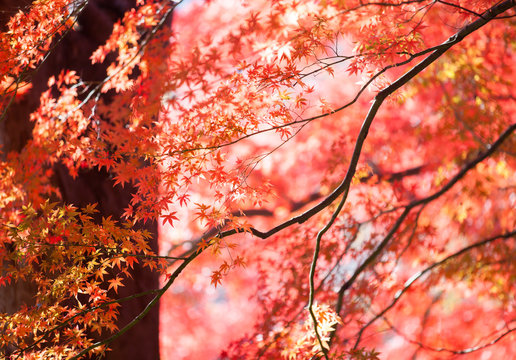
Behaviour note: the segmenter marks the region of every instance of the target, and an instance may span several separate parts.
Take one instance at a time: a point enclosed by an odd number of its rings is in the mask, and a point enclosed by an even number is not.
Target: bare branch
[[[423,270],[413,275],[410,279],[406,281],[404,287],[396,293],[392,302],[360,329],[354,348],[358,346],[363,333],[368,327],[381,317],[385,315],[399,300],[417,280],[424,276],[427,273],[451,260],[464,254],[476,248],[481,247],[500,239],[508,239],[516,236],[516,230],[512,230],[512,231],[483,240],[472,244],[462,249],[427,267]]]
[[[409,338],[404,334],[394,327],[387,318],[383,317],[383,320],[389,325],[392,330],[404,338],[406,341],[419,346],[421,348],[429,351],[438,352],[446,352],[457,355],[469,354],[477,351],[482,350],[497,343],[505,337],[515,331],[516,331],[516,327],[512,328],[509,328],[500,334],[495,338],[489,342],[484,344],[464,349],[458,350],[451,349],[445,348],[436,348],[430,347],[426,345],[421,342],[413,340]]]
[[[401,225],[412,209],[418,206],[426,204],[438,198],[450,189],[471,170],[482,161],[491,156],[516,129],[516,124],[513,124],[503,132],[497,140],[485,151],[481,153],[474,159],[468,163],[449,181],[438,191],[433,194],[421,199],[416,200],[405,206],[405,208],[394,224],[389,232],[382,241],[376,248],[362,263],[355,271],[351,277],[344,284],[339,291],[338,299],[336,307],[337,312],[341,311],[343,304],[343,298],[344,294],[353,284],[356,279],[379,255],[389,243]]]

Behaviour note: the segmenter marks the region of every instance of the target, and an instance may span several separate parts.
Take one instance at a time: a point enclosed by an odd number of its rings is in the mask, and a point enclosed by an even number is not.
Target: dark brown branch
[[[312,309],[314,285],[313,280],[315,265],[317,260],[321,238],[333,223],[345,202],[358,162],[363,144],[367,136],[369,128],[384,100],[435,61],[454,45],[459,42],[467,35],[483,26],[490,20],[487,16],[493,17],[507,10],[515,5],[515,1],[505,1],[506,8],[500,6],[500,4],[487,11],[484,16],[472,23],[467,25],[450,38],[426,58],[377,95],[364,121],[355,145],[352,157],[345,179],[333,193],[317,206],[328,206],[343,192],[343,198],[329,223],[317,234],[316,247],[310,273],[310,291],[309,308],[314,324],[317,339],[320,341]],[[515,130],[516,123],[505,132],[500,137],[494,145],[466,166],[447,184],[441,190],[426,198],[415,201],[405,208],[402,214],[398,219],[389,233],[374,251],[356,270],[351,277],[339,290],[336,310],[338,314],[341,310],[345,291],[351,286],[359,275],[374,261],[387,245],[410,212],[412,208],[432,201],[439,197],[447,191],[470,170],[483,160],[492,154],[497,147]],[[327,352],[323,353],[327,359]],[[323,204],[330,199],[329,203]]]
[[[359,179],[361,183],[366,183],[375,176],[377,177],[379,181],[393,182],[400,181],[406,177],[417,175],[424,171],[426,167],[425,164],[397,172],[389,172],[383,171],[373,166],[373,173]],[[188,256],[202,240],[211,238],[218,234],[227,222],[226,220],[222,226],[210,228],[201,235],[193,239],[185,241],[173,246],[168,252],[168,256],[173,257],[173,251],[185,244],[190,244],[190,249],[181,254],[180,256]],[[323,196],[320,192],[313,192],[306,197],[305,199],[298,201],[289,200],[290,213],[293,213],[301,209],[316,200],[320,200]],[[260,208],[258,209],[246,209],[232,212],[231,215],[235,217],[243,216],[248,217],[258,216],[267,217],[273,217],[274,213],[272,209]]]
[[[408,64],[415,59],[438,50],[442,47],[443,44],[431,47],[416,53],[402,53],[410,57],[407,59],[397,63],[386,66],[370,77],[367,81],[357,92],[353,99],[335,109],[309,118],[294,120],[287,123],[259,130],[249,134],[244,135],[231,141],[222,144],[207,146],[199,146],[186,149],[171,151],[163,155],[170,156],[204,150],[211,151],[230,146],[249,138],[260,134],[299,124],[305,124],[312,121],[327,117],[343,110],[351,106],[356,103],[362,94],[373,82],[376,79],[389,70],[395,68]],[[390,87],[386,87],[385,91]]]
[[[396,267],[404,254],[410,247],[412,243],[414,237],[415,237],[418,226],[420,216],[425,208],[424,204],[423,206],[421,206],[417,213],[413,222],[412,230],[409,236],[408,235],[407,243],[403,249],[401,251],[397,257],[395,263]],[[409,228],[408,226],[407,229]]]
[[[364,121],[358,136],[346,176],[340,185],[327,197],[317,205],[302,214],[291,219],[265,232],[263,232],[251,227],[251,233],[260,238],[265,239],[294,224],[301,224],[331,205],[338,197],[349,190],[367,134],[377,112],[385,99],[408,82],[435,61],[451,47],[461,41],[465,37],[483,26],[495,17],[516,5],[516,0],[506,0],[496,5],[484,13],[482,17],[464,27],[445,42],[437,47],[435,51],[389,86],[378,93]],[[165,285],[154,298],[150,301],[145,309],[126,326],[109,338],[96,343],[85,349],[70,359],[78,359],[96,347],[109,343],[123,334],[139,322],[159,300],[189,263],[195,259],[202,251],[198,251],[193,253],[179,265]],[[412,207],[407,207],[387,237],[369,258],[357,270],[348,286],[352,284],[358,275],[382,250],[413,207],[433,200],[441,195],[441,191],[429,197],[412,203]],[[510,135],[516,126],[516,123],[506,131],[490,149],[483,153],[482,160],[494,152],[499,145]],[[219,233],[217,237],[221,238],[245,231],[242,227]],[[459,173],[454,179],[459,180],[469,169]],[[442,193],[446,192],[451,187],[450,182],[442,189]],[[386,71],[391,67],[386,67],[379,74]],[[326,114],[313,118],[328,116]],[[473,168],[479,161],[470,166]]]
[[[442,0],[436,0],[437,2],[447,6],[453,7],[460,10],[461,11],[466,12],[473,15],[477,17],[483,18],[483,15],[471,10],[461,6],[457,4],[450,3]]]
[[[369,117],[371,113],[376,114],[379,106],[384,100],[389,95],[401,87],[436,60],[450,48],[455,44],[461,41],[468,35],[477,30],[498,15],[515,6],[516,6],[516,0],[507,0],[486,11],[482,17],[464,27],[442,44],[430,55],[410,70],[389,86],[378,94],[365,121],[362,129],[366,128],[364,132],[361,129],[361,133],[365,139],[369,125],[373,119]],[[337,311],[339,312],[342,306],[343,295],[348,288],[352,285],[358,276],[381,252],[390,241],[394,234],[398,229],[412,208],[432,201],[439,197],[447,191],[470,170],[490,155],[502,144],[505,139],[509,137],[516,128],[516,124],[513,124],[501,135],[495,143],[466,166],[439,191],[428,197],[423,199],[417,200],[407,205],[389,233],[375,250],[357,269],[350,279],[341,287],[337,304]],[[342,188],[346,184],[342,183],[327,199],[328,199]],[[357,146],[360,139],[360,135],[357,144]]]
[[[403,288],[396,293],[393,301],[372,319],[360,329],[354,348],[358,347],[362,335],[365,330],[368,327],[390,310],[408,290],[415,282],[427,273],[451,260],[468,252],[475,248],[481,247],[500,239],[505,239],[514,238],[516,235],[516,230],[513,230],[504,234],[494,236],[472,244],[450,255],[439,261],[434,263],[423,270],[417,273],[407,280]]]
[[[394,173],[378,174],[379,181],[380,180],[384,180],[388,182],[392,182],[399,181],[406,177],[420,174],[425,168],[425,167],[426,166],[422,165]]]
[[[309,294],[308,309],[312,320],[314,325],[314,330],[315,334],[324,356],[326,360],[329,360],[328,354],[328,350],[324,347],[319,333],[317,319],[313,310],[313,306],[315,298],[315,287],[314,283],[316,268],[317,261],[319,256],[322,238],[324,234],[328,231],[336,220],[346,201],[347,197],[349,191],[345,191],[337,207],[333,213],[331,218],[329,222],[319,231],[316,237],[316,242],[312,261],[310,266],[309,281]]]
[[[450,189],[471,170],[484,160],[493,154],[516,129],[516,123],[508,127],[493,144],[485,151],[481,153],[474,159],[468,163],[451,179],[438,191],[431,195],[422,199],[418,199],[406,205],[404,210],[395,223],[389,232],[373,252],[364,261],[355,271],[351,277],[344,284],[339,291],[338,299],[336,307],[337,312],[341,311],[343,304],[343,298],[344,294],[352,285],[356,279],[379,255],[389,243],[401,225],[412,209],[418,206],[426,204],[438,198]]]
[[[120,304],[141,297],[154,294],[160,291],[159,289],[155,290],[151,290],[135,294],[122,298],[114,300],[104,302],[99,305],[83,310],[72,316],[67,319],[61,323],[39,335],[40,339],[29,345],[14,352],[12,355],[17,355],[15,359],[19,359],[24,353],[36,347],[40,343],[48,337],[54,332],[64,327],[75,319],[85,314],[108,306],[114,304]]]
[[[424,314],[423,313],[423,318],[421,324],[421,328],[419,334],[419,343],[423,343],[423,340],[427,324],[430,317],[431,311],[435,304],[441,299],[443,294],[444,294],[444,291],[440,291],[439,293],[434,296],[433,297],[431,302],[427,307]],[[411,360],[416,360],[421,347],[418,347],[414,352],[412,356]]]
[[[486,348],[495,344],[501,340],[506,336],[516,331],[516,327],[509,328],[491,341],[487,343],[469,348],[458,350],[451,349],[445,348],[434,348],[426,345],[421,342],[413,340],[409,338],[394,326],[387,318],[383,317],[383,320],[388,324],[391,329],[399,335],[403,337],[407,342],[417,345],[421,348],[429,351],[438,352],[447,352],[452,354],[459,355],[467,354],[481,350]]]
[[[407,83],[434,62],[454,45],[460,42],[468,35],[482,27],[495,17],[516,5],[516,0],[506,0],[485,12],[482,17],[464,27],[442,44],[436,47],[436,50],[393,83],[378,93],[363,123],[357,139],[350,163],[345,177],[341,184],[327,197],[317,205],[302,214],[274,227],[266,232],[251,228],[252,234],[263,239],[267,238],[292,225],[303,223],[327,207],[350,187],[362,149],[370,127],[380,107],[386,98]],[[221,233],[219,237],[226,237],[240,232],[244,232],[244,229],[233,229]],[[505,136],[502,141],[511,133],[514,129],[508,129]]]
[[[191,262],[198,256],[202,253],[202,251],[198,251],[191,254],[187,259],[182,262],[179,266],[171,275],[168,279],[165,285],[160,289],[155,291],[157,293],[153,299],[149,302],[143,311],[130,322],[116,333],[110,337],[101,341],[97,342],[93,344],[76,355],[70,358],[70,360],[78,360],[84,355],[88,354],[92,350],[100,346],[105,345],[110,343],[121,336],[126,332],[136,325],[140,320],[144,318],[151,309],[156,306],[160,299],[190,262]]]

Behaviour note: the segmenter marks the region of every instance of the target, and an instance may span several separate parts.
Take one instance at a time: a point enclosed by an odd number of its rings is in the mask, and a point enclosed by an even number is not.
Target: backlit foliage
[[[31,141],[18,153],[2,154],[0,165],[0,286],[5,289],[27,281],[35,286],[34,303],[0,314],[0,356],[15,359],[67,359],[102,353],[119,333],[115,321],[124,300],[117,296],[137,262],[162,273],[163,287],[154,291],[153,307],[162,298],[162,357],[172,359],[272,359],[362,359],[509,358],[516,353],[516,177],[515,98],[516,0],[318,1],[314,0],[200,1],[181,2],[142,0],[116,24],[107,42],[91,54],[91,63],[107,63],[106,78],[93,84],[67,68],[48,80],[48,91],[30,94],[31,75],[60,38],[76,28],[77,17],[88,1],[36,1],[12,17],[0,41],[0,103],[3,118],[9,106],[23,96],[40,96],[40,107],[30,116],[34,126]],[[62,202],[52,175],[59,162],[75,177],[85,169],[102,169],[111,173],[116,186],[135,187],[123,221],[97,217],[94,203],[82,209]],[[159,219],[161,226],[161,254],[153,254],[147,242],[150,235],[136,224]],[[165,24],[174,11],[172,28]]]

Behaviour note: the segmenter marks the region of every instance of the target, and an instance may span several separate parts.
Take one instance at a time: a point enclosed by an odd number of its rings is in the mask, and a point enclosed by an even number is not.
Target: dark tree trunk
[[[32,128],[29,118],[30,113],[38,107],[40,93],[45,90],[48,78],[59,73],[61,69],[76,70],[83,80],[101,80],[105,75],[105,67],[101,65],[91,65],[89,58],[91,54],[99,45],[103,44],[111,32],[114,23],[121,18],[126,10],[134,6],[135,0],[90,0],[86,8],[79,17],[78,30],[69,32],[60,42],[49,57],[32,76],[32,90],[22,101],[12,104],[0,126],[0,142],[3,152],[21,151],[30,137]],[[111,216],[115,219],[119,218],[130,199],[130,188],[113,187],[113,183],[108,173],[92,170],[82,171],[76,179],[71,178],[64,166],[55,167],[56,179],[65,203],[70,203],[80,207],[87,204],[96,203],[101,216]],[[158,308],[156,307],[136,326],[109,345],[113,350],[107,354],[106,359],[131,359],[152,360],[159,359]],[[0,311],[14,312],[23,303],[30,304],[33,292],[28,284],[18,284],[17,286],[5,289],[0,292]],[[158,288],[158,275],[140,267],[135,269],[132,280],[127,280],[125,287],[119,289],[120,297]],[[119,328],[124,326],[143,310],[150,298],[142,297],[125,303],[120,307]],[[16,0],[0,0],[0,24],[4,25],[11,15],[31,2]],[[151,247],[157,252],[157,224],[147,224],[146,229],[155,235],[151,241]]]

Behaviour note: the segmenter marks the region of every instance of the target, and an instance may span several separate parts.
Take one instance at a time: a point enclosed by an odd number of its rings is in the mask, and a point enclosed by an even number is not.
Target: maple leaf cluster
[[[66,69],[48,80],[48,89],[39,95],[40,105],[31,115],[32,137],[20,152],[4,153],[0,164],[0,291],[30,283],[34,303],[0,315],[0,354],[5,357],[70,359],[104,354],[112,343],[162,300],[161,344],[163,356],[171,359],[254,358],[325,359],[436,358],[443,354],[469,359],[506,357],[516,353],[516,274],[515,91],[513,71],[516,33],[515,1],[357,1],[198,1],[186,2],[140,0],[115,26],[107,41],[90,55],[91,63],[107,65],[102,81],[85,81],[79,72]],[[58,40],[73,30],[87,1],[38,1],[11,17],[0,41],[2,115],[19,96],[30,96],[31,75]],[[64,166],[73,178],[85,170],[108,171],[115,186],[131,188],[131,200],[120,221],[99,215],[94,203],[82,208],[64,203],[53,174],[57,165]],[[162,274],[162,287],[151,291],[154,298],[137,318],[121,330],[115,322],[122,304],[143,294],[120,298],[117,291],[130,280],[136,263]],[[142,222],[160,221],[160,253],[152,252]]]

